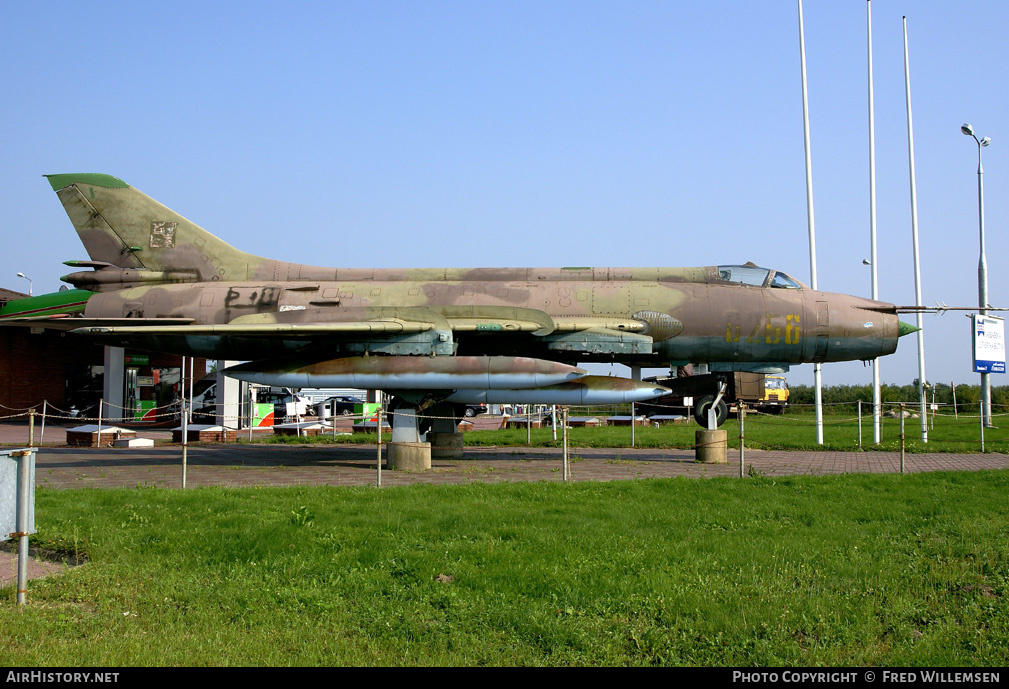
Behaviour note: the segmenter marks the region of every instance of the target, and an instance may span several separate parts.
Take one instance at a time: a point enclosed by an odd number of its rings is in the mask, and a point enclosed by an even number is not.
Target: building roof
[[[7,289],[0,287],[0,303],[4,303],[16,299],[26,298],[29,295],[13,290]]]

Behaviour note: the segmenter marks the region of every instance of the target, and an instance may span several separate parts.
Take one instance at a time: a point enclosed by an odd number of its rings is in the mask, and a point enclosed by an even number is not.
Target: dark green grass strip
[[[815,418],[811,411],[779,415],[747,414],[744,424],[746,447],[770,450],[824,450],[855,451],[859,449],[859,419],[853,412],[827,414],[824,418],[824,445],[816,444]],[[979,417],[938,416],[929,421],[929,443],[921,442],[920,420],[911,418],[905,419],[905,451],[911,453],[934,452],[973,453],[981,452]],[[635,446],[645,448],[694,448],[696,430],[701,427],[691,421],[682,425],[668,423],[658,428],[642,427],[635,429]],[[569,441],[572,447],[631,447],[630,427],[569,428]],[[872,420],[868,413],[862,416],[862,451],[900,451],[900,419],[885,418],[881,427],[881,444],[872,444]],[[527,432],[525,428],[465,432],[465,443],[470,446],[527,446]],[[292,443],[327,443],[332,442],[375,443],[375,435],[361,433],[345,436],[315,436],[311,437],[275,436],[269,442]],[[985,429],[985,452],[1009,452],[1009,420],[995,417],[1002,427]],[[556,441],[551,428],[531,430],[532,447],[561,447],[560,430]],[[730,418],[723,425],[730,447],[738,447],[739,427],[737,418]]]

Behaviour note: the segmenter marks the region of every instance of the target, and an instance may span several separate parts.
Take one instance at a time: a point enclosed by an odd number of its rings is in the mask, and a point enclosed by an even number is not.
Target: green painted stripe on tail
[[[74,183],[78,183],[107,188],[129,188],[129,184],[118,178],[109,175],[98,173],[67,173],[61,174],[45,175],[51,186],[54,191],[58,191]]]

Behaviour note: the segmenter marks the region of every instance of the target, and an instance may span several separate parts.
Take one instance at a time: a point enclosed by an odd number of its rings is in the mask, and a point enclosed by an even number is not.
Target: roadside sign
[[[26,450],[5,450],[0,453],[0,542],[8,540],[14,533],[18,532],[17,513],[18,505],[21,500],[18,471],[22,462],[24,462],[28,477],[26,482],[28,493],[22,504],[27,506],[26,520],[27,532],[34,533],[34,490],[35,458],[34,449]]]
[[[974,367],[974,373],[1005,373],[1006,356],[1005,347],[1004,318],[995,316],[975,314],[971,317]]]

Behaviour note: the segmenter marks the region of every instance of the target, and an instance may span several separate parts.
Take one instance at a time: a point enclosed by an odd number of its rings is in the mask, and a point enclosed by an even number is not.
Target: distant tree
[[[860,400],[864,405],[872,403],[872,385],[835,385],[822,388],[824,404],[843,408],[847,404],[853,409]],[[881,384],[881,400],[884,405],[889,405],[903,403],[916,406],[920,400],[917,386],[913,383],[905,385]],[[958,384],[954,387],[958,413],[977,413],[980,400],[980,385]],[[953,405],[954,389],[947,383],[938,383],[926,391],[926,402],[942,405]],[[807,385],[789,385],[790,393],[790,403],[797,406],[814,405],[814,388]],[[992,398],[993,412],[1009,414],[1009,386],[992,386]]]

